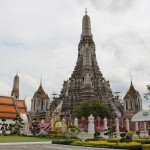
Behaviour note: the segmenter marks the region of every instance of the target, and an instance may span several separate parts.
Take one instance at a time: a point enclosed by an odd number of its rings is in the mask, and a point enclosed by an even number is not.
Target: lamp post
[[[52,92],[53,98],[53,99],[55,106],[57,105],[55,99],[56,101],[56,97],[54,96],[58,95],[54,92],[53,94]]]

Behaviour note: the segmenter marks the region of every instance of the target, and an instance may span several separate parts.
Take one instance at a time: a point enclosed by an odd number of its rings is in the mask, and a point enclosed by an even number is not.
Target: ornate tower
[[[13,88],[11,93],[11,97],[12,95],[15,99],[19,99],[19,77],[17,73],[15,77],[14,76]]]
[[[62,115],[69,114],[74,114],[74,108],[78,105],[84,101],[88,100],[91,98],[96,98],[101,100],[105,103],[109,105],[110,109],[112,109],[119,117],[121,114],[121,110],[120,110],[118,105],[115,105],[115,100],[114,102],[112,91],[110,87],[109,81],[106,80],[103,76],[99,68],[96,58],[96,53],[95,44],[93,40],[93,36],[91,32],[91,25],[90,18],[87,14],[87,10],[86,10],[82,20],[82,31],[80,41],[78,47],[78,56],[76,65],[73,72],[71,76],[68,80],[64,82],[62,91],[61,92],[60,96],[57,101],[63,101],[61,112],[62,112]]]
[[[44,111],[46,117],[46,114],[48,114],[49,106],[49,102],[50,100],[48,96],[44,91],[42,85],[42,83],[40,83],[40,85],[37,91],[35,92],[33,97],[31,101],[31,108],[32,118],[40,118],[41,113],[43,113]]]
[[[129,119],[136,113],[142,110],[142,102],[139,92],[135,90],[135,89],[132,83],[132,79],[131,81],[131,84],[129,89],[126,94],[124,98],[124,118],[129,118]]]

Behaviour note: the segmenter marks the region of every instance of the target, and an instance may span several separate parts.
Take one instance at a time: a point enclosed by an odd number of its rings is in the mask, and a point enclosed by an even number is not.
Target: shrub
[[[126,137],[126,142],[132,142],[132,138],[128,135]]]
[[[89,138],[84,141],[96,141],[96,139],[94,138]]]
[[[150,144],[144,144],[143,143],[142,148],[146,150],[148,149],[149,150],[150,148]]]
[[[93,147],[110,148],[123,149],[136,150],[140,150],[142,149],[142,145],[139,143],[134,142],[128,143],[112,143],[105,141],[91,141],[85,142],[79,141],[75,141],[70,145],[83,146],[89,146]]]
[[[112,145],[116,145],[116,143],[110,143],[106,141],[86,141],[84,142],[80,141],[76,141],[72,143],[72,145],[81,146],[85,146],[98,147],[105,147],[109,148],[110,147],[111,149]]]
[[[52,144],[58,144],[69,145],[75,141],[77,140],[75,139],[70,140],[72,139],[68,140],[56,140],[58,141],[54,140],[53,139]]]
[[[128,135],[131,139],[133,136],[133,132],[131,131],[127,131],[126,134],[127,137]]]
[[[95,131],[94,136],[95,137],[96,137],[100,136],[100,132],[99,131]]]
[[[150,139],[146,138],[148,139],[133,139],[134,142],[137,142],[143,144],[150,144]]]
[[[104,135],[107,135],[105,136],[109,135],[109,132],[105,132]]]
[[[108,142],[113,142],[118,143],[120,140],[120,138],[109,138],[105,140]]]
[[[122,133],[121,132],[120,137],[122,137],[122,138],[126,136],[126,133]]]
[[[140,139],[140,132],[141,134],[140,130],[137,130],[136,133],[139,137]]]
[[[121,144],[122,142],[126,142],[126,139],[125,138],[121,138],[120,140]]]
[[[142,145],[140,143],[132,142],[130,143],[118,143],[117,147],[116,145],[112,146],[113,148],[122,149],[136,150],[142,150]]]

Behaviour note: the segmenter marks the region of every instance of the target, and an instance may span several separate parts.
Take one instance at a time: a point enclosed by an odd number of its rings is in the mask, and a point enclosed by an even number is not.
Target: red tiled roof
[[[0,113],[0,118],[16,118],[16,114],[12,114],[4,113]]]
[[[14,102],[12,98],[10,97],[0,97],[0,104],[5,104],[14,105]]]
[[[25,101],[23,100],[14,100],[14,98],[12,97],[8,97],[0,96],[0,118],[7,118],[5,119],[10,118],[16,118],[16,114],[20,113],[25,114],[27,114]]]
[[[27,114],[26,109],[18,108],[19,113],[26,114],[26,112]]]
[[[0,112],[6,112],[17,113],[16,107],[14,106],[12,106],[0,105]]]
[[[17,107],[24,107],[22,108],[26,107],[24,105],[24,101],[23,100],[21,101],[16,100],[16,103]]]

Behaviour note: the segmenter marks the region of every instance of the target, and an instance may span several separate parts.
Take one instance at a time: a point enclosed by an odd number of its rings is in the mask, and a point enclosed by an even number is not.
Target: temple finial
[[[132,86],[132,76],[130,71],[131,84]]]
[[[16,74],[18,77],[18,71],[17,69]]]
[[[42,86],[42,73],[41,75],[40,86]]]
[[[87,15],[87,8],[85,8],[85,15]]]
[[[87,14],[87,8],[85,8],[85,15],[83,16],[82,25],[82,36],[91,36],[91,27],[90,18]]]

